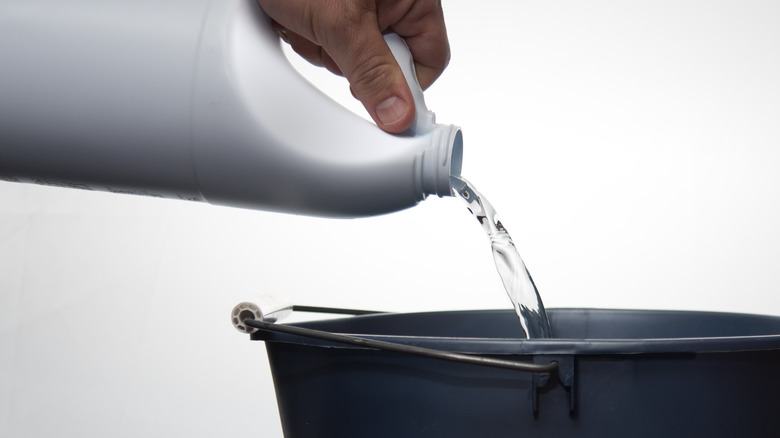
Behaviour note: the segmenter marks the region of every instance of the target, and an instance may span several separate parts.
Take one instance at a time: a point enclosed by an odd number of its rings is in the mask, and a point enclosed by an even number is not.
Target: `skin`
[[[439,77],[449,62],[450,52],[440,0],[257,0],[274,22],[275,30],[300,55],[314,65],[325,67],[332,72],[347,77],[352,93],[363,105],[380,128],[391,133],[401,133],[409,127],[414,118],[414,105],[412,96],[399,67],[381,35],[385,32],[395,32],[404,38],[413,56],[420,85],[425,90]]]

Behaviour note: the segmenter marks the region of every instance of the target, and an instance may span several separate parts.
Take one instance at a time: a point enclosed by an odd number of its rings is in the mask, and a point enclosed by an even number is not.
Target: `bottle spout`
[[[434,194],[440,197],[453,196],[450,180],[451,176],[461,176],[463,148],[462,132],[458,127],[451,125],[436,125],[433,132],[432,147],[424,152],[422,156],[421,176],[424,194],[429,195]]]

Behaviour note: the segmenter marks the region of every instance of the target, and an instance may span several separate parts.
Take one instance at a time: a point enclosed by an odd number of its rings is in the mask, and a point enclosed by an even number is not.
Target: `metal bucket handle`
[[[535,373],[551,373],[558,368],[558,362],[554,361],[544,364],[517,362],[476,355],[471,355],[437,350],[365,338],[349,335],[339,334],[289,325],[280,324],[250,317],[242,320],[245,326],[265,331],[281,333],[362,347],[443,360]],[[303,306],[291,306],[294,311],[357,315],[381,314],[382,312]]]

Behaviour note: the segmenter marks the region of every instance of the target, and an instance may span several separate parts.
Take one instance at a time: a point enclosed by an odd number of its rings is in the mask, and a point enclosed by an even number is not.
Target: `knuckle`
[[[360,0],[348,1],[337,0],[333,1],[318,1],[316,8],[312,13],[312,30],[317,42],[321,45],[327,47],[348,44],[354,40],[369,21],[375,10],[371,6],[371,2]]]
[[[355,94],[359,97],[377,96],[387,91],[389,86],[392,82],[393,76],[393,66],[386,63],[382,57],[378,56],[373,56],[367,58],[353,69],[347,76],[354,90]]]

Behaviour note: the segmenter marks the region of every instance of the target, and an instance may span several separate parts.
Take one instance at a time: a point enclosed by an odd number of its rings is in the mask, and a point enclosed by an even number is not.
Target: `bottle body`
[[[403,136],[389,135],[332,101],[302,78],[285,59],[277,37],[254,0],[102,1],[79,0],[60,6],[54,1],[11,0],[0,6],[7,9],[0,17],[0,58],[11,60],[0,67],[0,178],[6,180],[203,201],[210,203],[310,215],[351,217],[385,213],[409,207],[430,194],[449,195],[448,173],[459,173],[461,138],[457,127],[436,125],[429,131]]]

